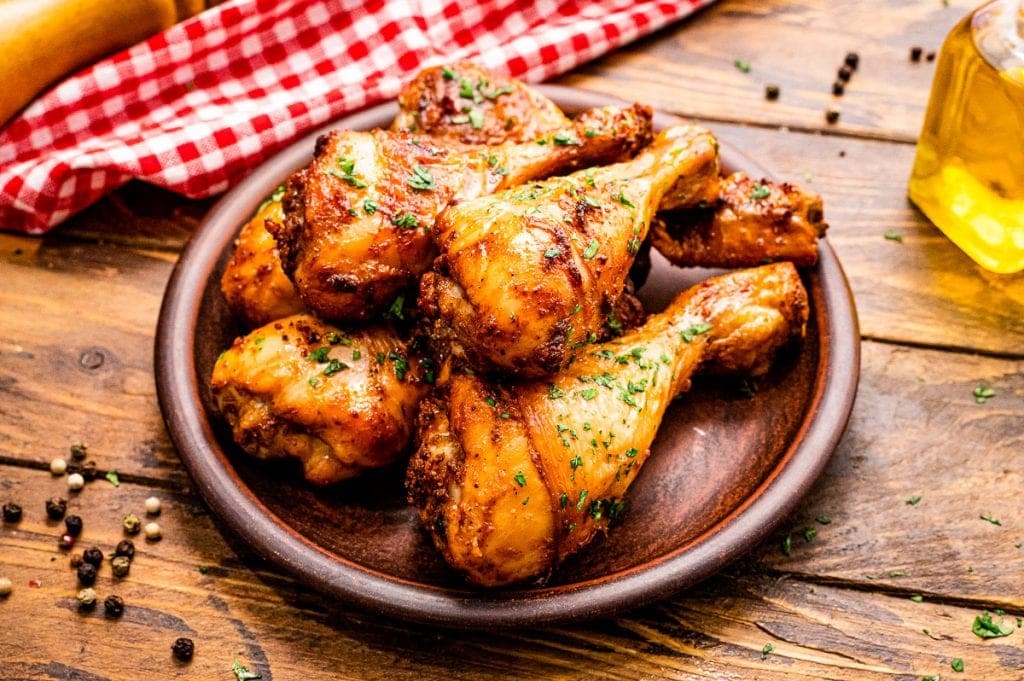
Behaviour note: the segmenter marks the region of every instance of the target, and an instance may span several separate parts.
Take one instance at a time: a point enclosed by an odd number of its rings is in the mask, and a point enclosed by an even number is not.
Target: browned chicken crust
[[[304,314],[278,320],[240,338],[217,360],[210,383],[216,407],[231,426],[235,440],[242,449],[258,458],[295,457],[301,462],[306,478],[317,484],[327,484],[357,475],[366,468],[385,466],[396,461],[409,448],[417,406],[428,391],[425,367],[391,328],[377,325],[347,332]]]
[[[397,294],[410,285],[429,267],[436,252],[430,234],[437,216],[450,203],[485,195],[535,178],[629,156],[650,141],[650,109],[639,105],[626,109],[607,107],[583,112],[570,127],[551,133],[536,142],[491,146],[469,145],[435,140],[410,133],[335,131],[318,140],[313,164],[290,180],[284,199],[285,220],[267,225],[277,240],[285,272],[290,275],[307,307],[326,319],[369,319],[389,305]]]
[[[648,455],[666,409],[674,396],[689,388],[692,374],[700,369],[756,374],[767,369],[777,349],[803,332],[808,314],[807,295],[793,266],[787,262],[712,278],[681,294],[664,313],[653,315],[643,327],[612,342],[588,347],[571,367],[547,379],[513,385],[489,381],[476,374],[452,373],[440,394],[425,401],[418,420],[419,444],[406,473],[408,495],[446,560],[472,583],[493,587],[546,577],[558,563],[590,542],[623,508],[626,492]]]
[[[392,130],[422,133],[463,143],[495,145],[509,141],[522,142],[531,141],[570,125],[569,120],[552,101],[515,79],[498,76],[470,62],[464,62],[448,66],[438,66],[424,69],[404,87],[398,98],[399,112],[392,125]]]
[[[682,126],[665,130],[633,160],[521,186],[496,195],[459,203],[445,211],[437,221],[434,236],[439,246],[438,272],[425,275],[421,281],[419,303],[425,314],[447,323],[476,368],[532,377],[555,373],[594,340],[607,315],[622,292],[630,267],[647,233],[649,223],[667,191],[677,191],[687,178],[698,178],[686,194],[708,200],[717,196],[717,144],[710,132],[700,127]]]
[[[265,227],[265,220],[282,221],[283,215],[280,195],[275,193],[275,198],[268,199],[249,222],[244,225],[235,243],[235,248],[221,278],[221,290],[234,316],[251,329],[271,321],[303,311],[304,306],[291,281],[282,270],[275,240]]]
[[[652,226],[651,240],[654,247],[670,261],[680,266],[715,267],[750,267],[767,262],[788,260],[799,266],[811,266],[817,262],[818,250],[817,239],[824,235],[828,225],[824,222],[823,205],[820,195],[788,183],[777,183],[767,179],[753,180],[741,171],[721,180],[718,200],[706,207],[659,215]]]

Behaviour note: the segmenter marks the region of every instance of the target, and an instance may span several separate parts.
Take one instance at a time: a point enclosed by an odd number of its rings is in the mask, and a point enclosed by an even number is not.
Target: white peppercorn
[[[67,462],[61,458],[54,458],[50,463],[50,470],[53,475],[58,476],[63,475],[67,469]]]

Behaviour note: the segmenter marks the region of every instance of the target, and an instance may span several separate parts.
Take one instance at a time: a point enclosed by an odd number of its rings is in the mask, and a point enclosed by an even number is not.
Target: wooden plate
[[[803,275],[813,305],[807,338],[758,383],[753,397],[722,381],[701,381],[667,413],[650,458],[629,491],[627,517],[605,537],[559,568],[547,585],[495,591],[472,589],[446,566],[404,499],[401,465],[326,489],[312,489],[290,463],[265,463],[250,458],[233,445],[229,432],[212,411],[207,383],[216,358],[239,332],[219,292],[219,281],[236,233],[261,201],[292,172],[309,162],[315,139],[326,128],[299,141],[264,164],[216,205],[182,254],[166,289],[158,325],[155,363],[160,404],[170,435],[205,501],[225,523],[260,554],[316,590],[367,609],[406,620],[466,627],[527,625],[585,619],[664,598],[711,575],[763,539],[786,516],[819,475],[842,435],[852,407],[859,373],[859,333],[852,299],[843,273],[827,241],[822,241],[819,267]],[[709,275],[709,271],[677,270],[655,254],[652,272],[640,295],[651,309],[660,309],[678,291]],[[569,112],[616,102],[606,96],[555,86],[537,88]],[[397,109],[388,103],[336,121],[328,128],[388,127]],[[722,140],[723,167],[765,177],[764,169]],[[656,129],[679,121],[658,113]]]

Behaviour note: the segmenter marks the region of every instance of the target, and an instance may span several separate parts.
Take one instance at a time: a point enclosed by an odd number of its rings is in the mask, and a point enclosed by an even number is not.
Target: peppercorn
[[[83,562],[77,569],[77,576],[79,583],[86,587],[91,586],[95,583],[98,568],[90,563]]]
[[[70,566],[75,569],[84,562],[83,554],[76,554],[71,555],[70,562]]]
[[[925,58],[927,62],[932,62],[935,60],[936,56],[936,52],[932,51],[931,51],[926,54]]]
[[[852,75],[852,71],[849,67],[844,65],[838,70],[837,75],[838,79],[843,82],[848,82]]]
[[[96,479],[97,471],[97,467],[95,461],[87,461],[82,465],[81,474],[86,482],[90,482]]]
[[[826,111],[826,121],[831,124],[836,123],[839,119],[840,115],[840,111],[838,107],[829,107]]]
[[[924,49],[919,46],[913,46],[910,51],[910,60],[913,62],[919,62],[921,58]]]
[[[112,572],[116,578],[123,578],[127,576],[130,570],[131,563],[131,559],[125,556],[115,556],[111,561]]]
[[[134,535],[138,534],[141,528],[141,521],[134,513],[130,513],[123,518],[123,526],[124,532],[130,535]]]
[[[125,556],[130,560],[134,559],[135,551],[134,543],[130,540],[122,540],[115,546],[115,556]]]
[[[83,526],[83,522],[79,515],[70,515],[64,518],[67,534],[77,537],[81,533]]]
[[[153,495],[145,500],[144,504],[145,506],[146,514],[155,516],[160,514],[161,510],[161,500]]]
[[[150,541],[159,541],[163,535],[159,524],[155,522],[146,523],[144,530],[146,539]]]
[[[766,99],[771,100],[777,100],[780,94],[780,87],[776,84],[768,84],[765,88],[765,95]]]
[[[123,615],[124,609],[124,603],[122,598],[116,595],[109,595],[104,601],[104,607],[105,615],[110,618],[119,618]]]
[[[180,661],[185,662],[191,661],[194,655],[194,644],[192,640],[188,638],[183,637],[175,640],[171,650],[174,657]]]
[[[9,578],[5,577],[0,577],[0,598],[4,598],[8,597],[11,593],[13,589],[13,583]]]
[[[74,460],[81,461],[86,457],[87,453],[87,446],[81,443],[77,443],[71,445],[69,449],[71,455]]]
[[[91,588],[82,588],[75,597],[79,604],[79,609],[83,611],[90,611],[94,609],[97,597],[95,591]]]
[[[67,485],[70,491],[79,491],[84,487],[85,479],[80,473],[71,473],[67,479]]]
[[[53,497],[45,502],[45,507],[47,515],[51,520],[59,520],[63,518],[66,512],[67,506],[66,500],[58,497]]]
[[[845,60],[845,64],[855,71],[858,67],[859,63],[859,56],[857,52],[851,52],[846,55]]]
[[[54,458],[50,463],[50,470],[53,475],[58,476],[62,475],[66,472],[67,466],[67,462],[61,458]]]
[[[2,506],[3,521],[7,523],[15,523],[19,522],[22,516],[22,509],[19,505],[12,502],[8,502]]]
[[[82,559],[85,562],[93,565],[93,566],[98,568],[102,563],[104,557],[102,552],[99,548],[94,546],[87,549],[83,552]]]
[[[842,96],[845,91],[845,86],[843,82],[838,80],[833,83],[832,87],[832,91],[833,95],[838,96]]]
[[[58,537],[58,548],[63,551],[70,550],[74,545],[75,541],[75,537],[69,534],[65,533]]]

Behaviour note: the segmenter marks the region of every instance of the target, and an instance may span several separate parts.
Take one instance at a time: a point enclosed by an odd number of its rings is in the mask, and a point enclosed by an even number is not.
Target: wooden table
[[[0,604],[0,678],[84,679],[231,678],[234,659],[270,679],[697,678],[951,678],[1024,679],[1024,634],[1015,621],[1024,611],[1024,277],[990,275],[977,267],[906,202],[905,190],[934,64],[909,62],[911,45],[937,50],[944,35],[969,8],[968,1],[864,2],[725,0],[696,16],[559,79],[562,83],[635,98],[708,123],[720,136],[824,195],[831,236],[855,292],[863,337],[862,382],[850,426],[826,473],[789,520],[748,557],[697,588],[651,607],[578,626],[519,631],[466,633],[407,626],[323,601],[225,534],[197,496],[165,433],[156,400],[152,361],[154,329],[164,285],[183,245],[211,203],[182,201],[145,186],[131,185],[43,239],[0,235],[0,501],[19,500],[26,519],[0,528],[0,575],[13,579],[15,592]],[[65,480],[49,475],[48,462],[81,440],[103,470],[117,470],[121,485],[95,481],[69,503],[87,523],[82,545],[112,546],[121,538],[120,518],[153,494],[164,500],[162,542],[141,545],[129,578],[113,586],[105,569],[97,590],[121,594],[128,606],[121,622],[75,612],[75,575],[55,544],[59,524],[44,521],[43,499],[66,492]],[[862,56],[834,126],[823,120],[836,70],[851,49]],[[985,610],[1004,609],[1015,633],[985,641],[971,632],[974,618]],[[168,648],[179,635],[195,638],[197,655],[189,667],[173,663]],[[971,392],[979,385],[994,387],[997,396],[979,405]],[[765,101],[764,84],[780,84],[780,100]],[[790,556],[779,548],[784,536],[793,536]],[[749,74],[732,66],[736,58],[751,63]],[[955,657],[965,661],[962,675],[949,667]],[[883,238],[886,229],[900,233],[902,243]]]

